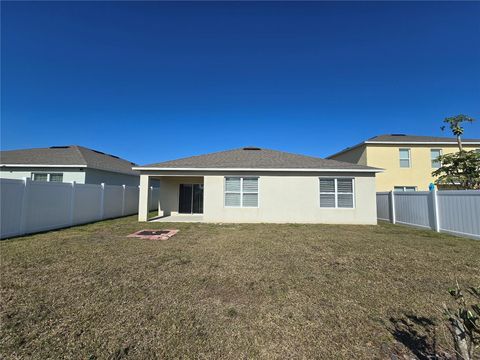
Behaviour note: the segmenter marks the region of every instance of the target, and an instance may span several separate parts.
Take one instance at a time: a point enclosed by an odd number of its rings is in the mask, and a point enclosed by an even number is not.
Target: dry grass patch
[[[125,236],[146,227],[129,217],[1,242],[1,356],[5,358],[132,358],[218,358],[227,359],[250,358],[388,358],[393,354],[420,351],[416,355],[449,348],[440,324],[441,312],[436,307],[448,298],[447,290],[457,278],[460,283],[471,285],[480,283],[480,242],[385,224],[376,226],[293,225],[247,224],[241,225],[177,224],[151,223],[148,228],[177,228],[181,231],[168,241],[154,241],[129,238]]]

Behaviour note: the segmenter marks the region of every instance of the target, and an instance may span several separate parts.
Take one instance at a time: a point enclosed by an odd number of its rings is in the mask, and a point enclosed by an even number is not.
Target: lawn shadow
[[[440,356],[437,347],[437,343],[436,324],[434,320],[424,317],[408,314],[400,318],[389,318],[392,325],[389,329],[395,339],[409,349],[413,355],[420,360],[444,359],[447,357]]]

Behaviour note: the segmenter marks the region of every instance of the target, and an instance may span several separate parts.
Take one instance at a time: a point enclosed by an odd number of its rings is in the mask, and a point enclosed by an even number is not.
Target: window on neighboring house
[[[54,182],[62,182],[63,180],[63,174],[61,173],[50,173],[49,176],[49,181]]]
[[[399,149],[400,167],[403,168],[410,168],[411,166],[411,154],[410,149]]]
[[[320,178],[320,207],[325,208],[354,208],[354,180],[351,178]]]
[[[417,187],[415,186],[395,186],[394,189],[394,191],[416,191],[417,189]]]
[[[35,181],[40,181],[47,182],[48,180],[48,173],[32,173],[32,180]]]
[[[34,181],[53,182],[62,182],[63,180],[63,173],[32,173],[32,180]]]
[[[226,207],[258,207],[258,178],[254,177],[225,177],[225,199],[224,203]]]
[[[431,149],[431,167],[434,168],[438,168],[441,166],[441,162],[437,159],[442,155],[442,150],[440,149]]]

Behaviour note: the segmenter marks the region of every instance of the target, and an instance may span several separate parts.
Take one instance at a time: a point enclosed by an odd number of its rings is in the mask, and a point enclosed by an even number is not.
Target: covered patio
[[[199,222],[203,221],[203,205],[204,193],[203,195],[204,180],[204,176],[163,175],[150,175],[142,174],[140,180],[139,215],[139,221],[172,222]],[[154,208],[158,209],[157,215],[152,218],[148,218],[148,212],[151,188],[150,185],[153,180],[159,182],[159,190],[158,203]]]

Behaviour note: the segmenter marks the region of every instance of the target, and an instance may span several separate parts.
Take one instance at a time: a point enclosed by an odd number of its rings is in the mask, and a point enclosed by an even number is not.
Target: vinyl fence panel
[[[389,196],[390,198],[390,193],[386,192],[380,192],[382,193],[377,193],[377,215],[378,219],[388,221],[392,220],[391,219],[391,206]]]
[[[122,216],[123,191],[123,187],[115,185],[104,185],[104,209],[103,218],[105,219],[118,217]]]
[[[71,225],[70,210],[72,199],[72,186],[68,183],[54,183],[35,181],[29,181],[27,187],[27,204],[24,216],[26,216],[26,228],[31,232],[36,232],[65,227]]]
[[[0,238],[4,238],[59,228],[137,213],[138,209],[139,190],[138,186],[124,186],[83,184],[52,182],[36,182],[29,179],[22,180],[6,179],[0,179],[0,221]],[[155,208],[158,202],[159,188],[152,188],[152,207]]]
[[[139,191],[138,187],[131,186],[127,186],[125,190],[125,196],[124,215],[127,215],[134,214],[138,211]]]
[[[22,209],[25,190],[25,185],[23,181],[6,179],[1,179],[0,194],[0,202],[1,208],[0,219],[1,233],[2,237],[7,237],[19,235],[21,233],[22,219]]]
[[[476,190],[453,190],[451,191],[413,192],[390,192],[387,197],[385,192],[377,193],[377,218],[380,220],[385,220],[397,223],[430,229],[455,235],[469,237],[475,239],[480,239],[480,191]]]
[[[480,236],[480,191],[442,191],[438,193],[439,221],[440,231],[469,236]]]
[[[150,195],[149,208],[150,211],[155,210],[158,208],[158,202],[160,193],[160,189],[151,187],[150,191]]]
[[[102,213],[102,189],[100,185],[86,184],[75,184],[75,188],[73,218],[73,224],[81,224],[95,221],[101,219]]]
[[[395,192],[395,208],[396,222],[398,223],[422,227],[431,228],[433,224],[431,215],[432,211],[432,200],[429,192]]]

